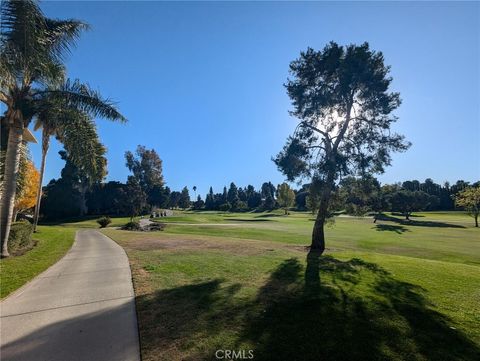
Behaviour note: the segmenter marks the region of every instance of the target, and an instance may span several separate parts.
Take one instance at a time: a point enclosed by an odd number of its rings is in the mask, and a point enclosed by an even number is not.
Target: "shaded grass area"
[[[320,258],[306,253],[303,248],[286,242],[253,240],[203,235],[157,233],[151,234],[106,230],[106,234],[113,238],[125,248],[131,262],[139,317],[143,360],[214,360],[216,349],[254,350],[255,360],[473,360],[480,358],[479,305],[480,276],[479,267],[396,255],[341,249]]]
[[[56,226],[38,226],[38,232],[32,235],[36,242],[36,246],[23,255],[0,260],[0,272],[1,276],[0,289],[0,297],[3,298],[29,281],[59,260],[70,248],[74,240],[75,233],[75,229]]]

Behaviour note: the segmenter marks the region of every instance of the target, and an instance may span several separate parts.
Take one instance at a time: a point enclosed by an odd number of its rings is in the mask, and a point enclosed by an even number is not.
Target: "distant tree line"
[[[282,208],[287,215],[290,209],[316,213],[320,204],[321,184],[313,183],[303,185],[297,189],[292,189],[286,182],[276,186],[271,182],[265,182],[257,190],[252,184],[241,188],[232,182],[220,192],[215,192],[211,186],[203,201],[200,195],[191,202],[189,190],[186,186],[179,191],[173,191],[165,184],[162,171],[162,161],[154,149],[147,149],[143,146],[138,146],[135,152],[125,152],[126,167],[132,172],[125,183],[116,181],[104,182],[91,182],[83,170],[78,168],[71,160],[65,151],[58,152],[65,163],[60,178],[50,181],[43,191],[42,214],[45,219],[58,219],[88,215],[122,215],[135,216],[149,213],[156,209],[186,209],[229,212],[268,211]],[[429,178],[424,181],[411,180],[400,183],[382,185],[373,176],[366,176],[362,178],[348,177],[341,180],[334,190],[330,208],[331,213],[342,211],[354,215],[364,215],[368,213],[395,212],[401,213],[408,219],[413,211],[448,210],[462,209],[461,204],[455,205],[455,196],[470,186],[479,186],[480,182],[471,183],[460,180],[453,184],[438,184]],[[197,186],[191,187],[196,194]]]

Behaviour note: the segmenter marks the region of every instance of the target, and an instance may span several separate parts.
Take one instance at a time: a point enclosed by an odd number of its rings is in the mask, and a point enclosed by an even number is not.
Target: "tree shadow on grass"
[[[450,319],[435,311],[424,296],[425,291],[420,287],[394,279],[390,274],[375,264],[356,259],[344,261],[310,252],[307,257],[306,267],[296,258],[284,260],[272,273],[255,297],[239,297],[240,284],[230,285],[219,279],[157,292],[153,294],[140,297],[137,301],[142,339],[143,360],[167,359],[176,360],[214,360],[216,349],[253,350],[255,360],[350,360],[479,360],[480,349],[463,333],[450,327]]]
[[[376,224],[376,227],[371,227],[377,231],[386,231],[393,232],[399,234],[400,234],[411,231],[404,226],[398,225]]]
[[[408,220],[390,216],[385,214],[382,214],[376,217],[378,220],[389,221],[399,224],[403,225],[416,226],[429,227],[462,228],[467,228],[461,225],[443,222],[433,221],[426,221]]]
[[[480,349],[462,333],[450,328],[448,318],[433,310],[423,295],[424,290],[416,286],[396,280],[388,273],[374,264],[357,259],[343,261],[309,252],[304,280],[302,279],[303,265],[295,259],[287,260],[273,273],[265,286],[260,290],[256,302],[264,305],[264,312],[252,320],[243,337],[256,342],[255,360],[387,360],[391,359],[406,360],[477,360],[480,356]]]

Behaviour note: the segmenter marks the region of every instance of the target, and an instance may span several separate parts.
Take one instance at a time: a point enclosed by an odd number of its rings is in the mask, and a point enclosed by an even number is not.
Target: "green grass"
[[[126,249],[131,263],[137,300],[143,360],[211,360],[216,349],[253,350],[256,360],[477,360],[480,356],[480,259],[479,230],[472,227],[472,220],[462,213],[437,212],[416,214],[408,224],[396,216],[373,224],[371,219],[338,217],[334,225],[327,229],[327,251],[325,256],[308,258],[303,246],[308,244],[313,221],[308,213],[295,213],[287,217],[274,213],[227,214],[184,212],[174,217],[160,220],[175,223],[158,233],[127,232],[110,229],[103,231]]]
[[[21,256],[8,258],[0,260],[0,272],[1,276],[0,299],[6,296],[26,283],[55,263],[69,250],[74,240],[75,229],[58,226],[39,226],[37,233],[33,234],[33,238],[38,241],[34,248]]]

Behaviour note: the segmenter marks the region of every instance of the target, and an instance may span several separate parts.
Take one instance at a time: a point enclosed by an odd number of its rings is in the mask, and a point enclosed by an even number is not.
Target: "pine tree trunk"
[[[39,213],[41,204],[42,192],[42,185],[43,181],[46,162],[46,158],[49,147],[49,142],[50,138],[47,130],[43,127],[42,134],[42,156],[40,172],[40,176],[39,183],[37,191],[37,197],[35,211],[34,216],[33,231],[36,232],[36,230],[39,218]]]
[[[323,253],[325,249],[325,245],[324,228],[325,218],[321,215],[319,210],[319,212],[316,218],[312,234],[312,242],[310,247],[310,251],[315,251],[320,253],[321,254]]]
[[[319,252],[319,255],[323,253],[325,249],[325,244],[324,225],[327,218],[328,213],[328,209],[332,193],[334,176],[331,172],[327,177],[324,188],[322,191],[319,207],[312,234],[312,242],[310,248],[311,251]]]
[[[475,214],[475,227],[479,227],[478,220],[478,214]]]
[[[1,254],[2,257],[8,257],[8,240],[12,222],[16,191],[16,182],[20,159],[20,149],[23,137],[23,120],[17,120],[10,123],[9,133],[5,160],[4,181],[4,188],[2,196],[0,214],[1,242],[2,249]]]

